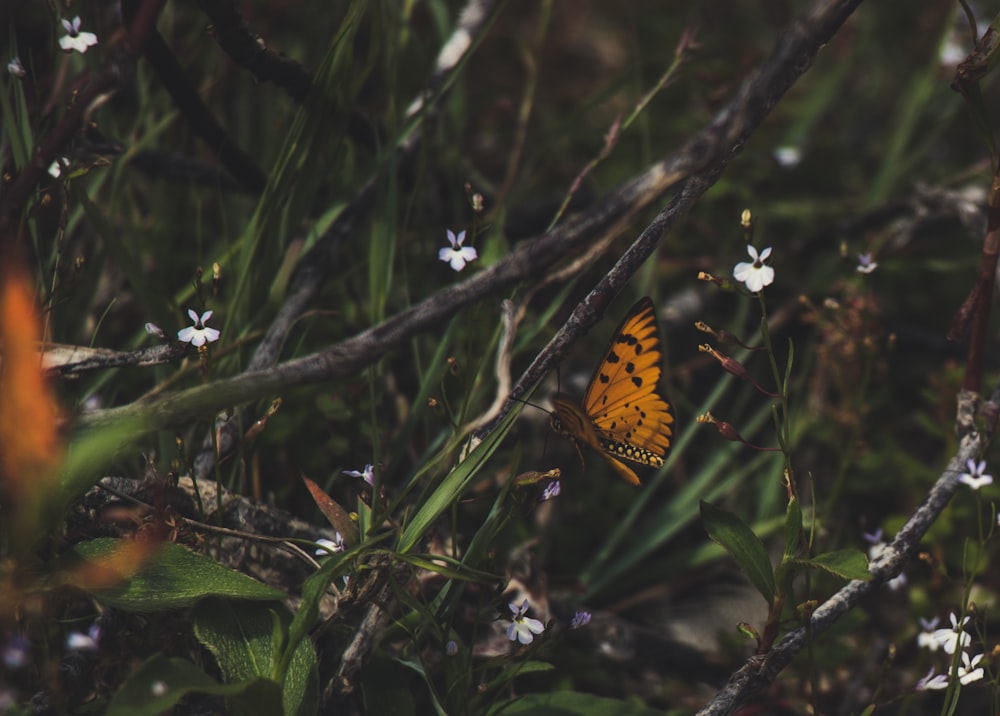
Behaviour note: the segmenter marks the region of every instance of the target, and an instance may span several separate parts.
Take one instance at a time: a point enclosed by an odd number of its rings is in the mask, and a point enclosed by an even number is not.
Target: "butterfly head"
[[[589,419],[577,402],[569,396],[558,392],[552,399],[553,409],[550,419],[551,428],[557,433],[568,436],[586,444],[592,443],[586,438],[592,431]]]

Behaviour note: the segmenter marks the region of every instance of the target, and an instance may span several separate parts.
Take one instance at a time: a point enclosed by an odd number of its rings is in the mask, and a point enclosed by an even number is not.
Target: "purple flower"
[[[559,495],[561,491],[561,487],[559,479],[549,483],[545,488],[540,498],[541,502],[547,501]]]
[[[360,477],[370,486],[374,487],[373,464],[366,464],[363,471],[351,470],[343,470],[342,473],[349,476],[356,477]]]

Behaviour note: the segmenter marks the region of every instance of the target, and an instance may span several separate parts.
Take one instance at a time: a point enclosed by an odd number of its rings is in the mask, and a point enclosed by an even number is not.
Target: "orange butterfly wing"
[[[659,467],[671,442],[673,418],[669,405],[657,392],[662,356],[659,333],[652,302],[647,296],[635,304],[616,331],[602,360],[598,365],[586,391],[582,407],[577,406],[564,396],[556,396],[553,401],[561,431],[599,452],[625,480],[633,484],[640,484],[637,475],[622,460]]]

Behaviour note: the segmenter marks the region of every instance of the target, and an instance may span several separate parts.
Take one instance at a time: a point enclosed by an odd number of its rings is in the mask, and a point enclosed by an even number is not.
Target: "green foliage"
[[[177,658],[169,658],[161,654],[155,654],[138,667],[122,685],[108,706],[107,716],[157,716],[179,703],[188,695],[194,693],[231,697],[250,691],[257,700],[258,713],[280,713],[280,699],[276,689],[260,688],[256,682],[220,685],[191,662]]]
[[[134,574],[125,575],[112,586],[92,590],[92,595],[106,604],[131,611],[155,611],[188,607],[208,596],[223,596],[243,599],[268,601],[284,598],[284,593],[240,573],[224,567],[210,558],[173,543],[166,543],[154,547],[151,555]],[[113,555],[124,544],[120,539],[100,538],[75,545],[69,552],[69,561],[64,568],[78,567],[76,560],[84,560],[96,564]]]
[[[769,604],[774,600],[777,590],[772,567],[764,544],[756,534],[735,514],[713,506],[706,502],[701,502],[701,520],[710,538],[725,548],[732,556],[754,586]]]
[[[521,397],[543,406],[556,389],[579,395],[625,306],[647,294],[657,306],[666,352],[663,389],[677,417],[666,462],[634,488],[617,481],[600,459],[551,436],[544,411],[519,403],[484,436],[492,408],[647,225],[651,214],[692,191],[676,184],[623,210],[604,203],[618,188],[649,186],[640,173],[688,172],[673,154],[713,119],[790,28],[793,8],[755,4],[559,3],[504,5],[473,37],[452,36],[460,17],[455,2],[354,0],[297,11],[280,4],[237,3],[244,16],[230,28],[197,4],[165,4],[154,26],[206,112],[266,182],[259,192],[233,172],[148,56],[126,61],[125,28],[107,8],[74,6],[101,41],[85,55],[62,53],[55,43],[66,4],[23,3],[8,14],[2,57],[23,59],[27,78],[0,71],[0,203],[54,137],[94,79],[114,69],[116,85],[91,101],[56,149],[69,162],[58,180],[43,172],[10,225],[36,289],[45,343],[145,354],[57,381],[62,460],[32,535],[0,529],[0,649],[22,634],[32,643],[31,666],[0,675],[0,704],[45,693],[66,713],[181,713],[193,698],[217,697],[235,713],[576,714],[691,710],[750,650],[734,641],[738,623],[764,653],[845,580],[870,580],[862,533],[898,531],[955,451],[954,395],[966,381],[961,350],[942,339],[982,265],[984,207],[994,135],[996,44],[980,48],[981,71],[954,93],[941,47],[956,40],[969,53],[969,32],[947,4],[890,2],[863,5],[744,144],[727,152],[720,180],[670,231],[620,295],[598,297],[606,315],[576,344],[559,347],[562,368]],[[914,714],[928,701],[911,689],[934,656],[912,648],[917,619],[995,601],[995,487],[960,492],[924,539],[903,592],[881,592],[784,673],[773,693],[804,713],[848,693]],[[566,232],[613,212],[617,221],[529,278],[470,293],[475,280],[511,275],[508,259],[554,230]],[[62,692],[67,634],[96,621],[113,625],[89,667],[86,693]],[[238,573],[275,545],[252,539],[238,561],[221,549],[223,537],[284,538],[292,514],[316,529],[281,546],[293,568]],[[776,281],[754,297],[730,279],[748,244],[772,249]],[[528,646],[507,640],[508,602],[526,599],[547,630]],[[189,310],[211,311],[222,338],[199,352],[176,342]],[[168,539],[120,574],[90,574],[147,531]],[[480,255],[459,274],[437,258],[447,230],[464,231]],[[100,479],[109,475],[156,486],[153,494],[105,505]],[[198,472],[216,486],[218,499],[189,510],[175,479]],[[266,526],[227,510],[221,487],[282,514]],[[329,521],[346,539],[346,551],[314,560],[310,544]],[[351,665],[346,691],[322,705],[318,679]],[[895,643],[897,659],[876,674],[860,643]],[[177,620],[173,638],[159,644],[130,619]],[[267,58],[308,83],[301,95],[260,65]],[[444,47],[469,49],[451,73],[434,75]],[[704,341],[747,372],[739,378],[697,348]],[[450,302],[444,320],[426,321],[427,303],[443,296]],[[740,435],[721,436],[700,418],[711,411]],[[562,495],[542,504],[542,489],[560,469]],[[858,272],[856,255],[871,252],[879,265],[872,275]],[[595,612],[591,627],[567,627],[578,608]],[[984,649],[992,637],[988,612],[975,613]],[[733,338],[708,338],[690,329],[697,320]],[[371,463],[375,484],[342,474]],[[507,334],[499,302],[513,302],[514,330]],[[236,37],[255,49],[240,58],[226,42]],[[161,348],[178,348],[166,362],[146,362]],[[988,339],[986,387],[996,369]],[[0,519],[17,511],[0,495]],[[360,642],[367,658],[345,664]]]
[[[276,610],[274,606],[229,600],[209,599],[200,602],[193,614],[194,632],[200,643],[211,652],[228,684],[250,682],[256,679],[270,680],[277,688],[281,696],[281,712],[287,716],[304,716],[315,713],[318,706],[318,681],[316,653],[310,640],[301,640],[294,648],[286,673],[278,673],[278,661],[291,618],[284,609]],[[242,695],[247,711],[252,709],[253,701]]]

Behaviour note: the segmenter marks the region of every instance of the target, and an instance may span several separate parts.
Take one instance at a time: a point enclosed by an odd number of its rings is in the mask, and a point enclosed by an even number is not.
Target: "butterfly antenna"
[[[510,398],[513,400],[522,404],[530,406],[548,414],[552,416],[552,411],[545,408],[530,401],[518,398]]]

